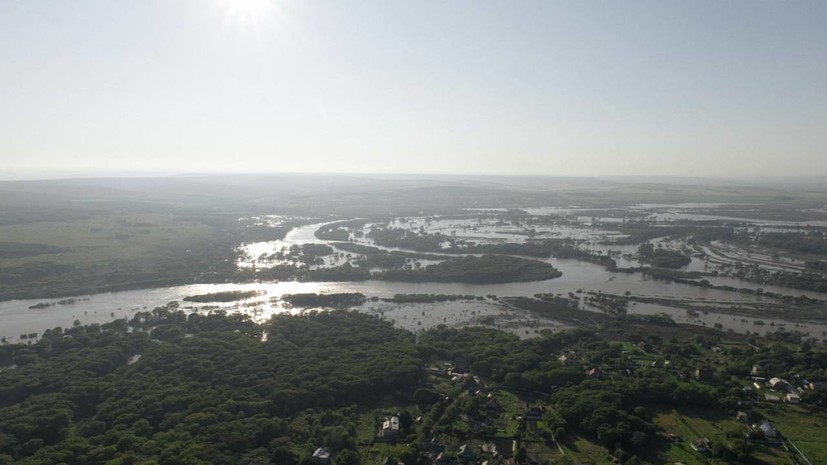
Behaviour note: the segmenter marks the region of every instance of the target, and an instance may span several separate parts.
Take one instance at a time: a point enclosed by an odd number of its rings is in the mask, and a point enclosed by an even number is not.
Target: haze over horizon
[[[822,2],[766,3],[728,2],[522,2],[299,2],[295,0],[198,0],[131,2],[9,1],[0,5],[0,179],[190,173],[355,173],[588,176],[826,176],[827,142],[827,4]]]

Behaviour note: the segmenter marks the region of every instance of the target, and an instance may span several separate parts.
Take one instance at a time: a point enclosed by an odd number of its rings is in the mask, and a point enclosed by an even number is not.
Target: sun
[[[275,0],[216,0],[217,5],[224,13],[226,22],[237,22],[240,27],[258,29],[260,23],[274,11],[275,7]]]
[[[269,12],[269,11],[273,9],[273,0],[220,0],[220,2],[231,14],[241,17],[258,17]]]

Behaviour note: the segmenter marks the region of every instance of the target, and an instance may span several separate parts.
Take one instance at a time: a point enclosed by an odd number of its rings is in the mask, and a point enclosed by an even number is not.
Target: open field
[[[660,406],[654,409],[654,423],[663,429],[664,433],[671,433],[680,437],[680,442],[674,443],[665,441],[666,447],[664,454],[666,458],[666,463],[682,461],[688,465],[709,463],[710,455],[700,453],[692,449],[691,442],[698,437],[705,437],[710,440],[712,447],[716,444],[729,444],[734,439],[744,439],[749,428],[743,423],[724,414],[719,410],[713,410],[693,408],[682,408],[678,410],[667,406]],[[779,465],[795,465],[788,455],[780,446],[751,443],[751,456],[760,463]]]
[[[807,457],[814,464],[827,463],[827,416],[823,412],[792,405],[767,405],[758,410],[768,418],[783,436],[794,443]]]
[[[108,214],[64,222],[33,222],[0,227],[1,241],[14,251],[16,243],[25,250],[32,249],[29,254],[0,259],[0,298],[44,297],[79,294],[138,287],[191,282],[197,279],[210,281],[212,275],[232,265],[235,245],[221,228],[196,221],[182,219],[170,214]]]
[[[12,267],[35,263],[73,264],[80,267],[99,266],[115,260],[132,261],[157,255],[160,249],[185,246],[190,242],[210,239],[214,233],[213,229],[205,224],[179,220],[170,214],[126,214],[122,215],[105,215],[69,222],[38,222],[0,227],[2,242],[44,244],[63,248],[64,252],[28,256],[0,261],[1,267]]]

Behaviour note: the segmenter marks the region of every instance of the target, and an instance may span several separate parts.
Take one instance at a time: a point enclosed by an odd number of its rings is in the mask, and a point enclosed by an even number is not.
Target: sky
[[[554,1],[424,0],[0,0],[0,178],[108,174],[320,172],[329,173],[420,173],[582,176],[770,176],[827,175],[827,2],[751,0]]]

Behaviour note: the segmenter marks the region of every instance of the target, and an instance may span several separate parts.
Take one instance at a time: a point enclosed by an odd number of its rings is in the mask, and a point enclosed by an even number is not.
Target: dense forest
[[[809,379],[827,379],[824,350],[804,342],[796,352],[786,342],[761,341],[732,345],[725,355],[720,350],[721,336],[713,334],[664,338],[651,328],[629,327],[604,333],[582,330],[556,333],[546,332],[528,341],[491,328],[452,329],[442,326],[415,336],[373,316],[341,310],[296,316],[278,315],[265,325],[255,325],[245,315],[185,314],[174,303],[148,312],[138,312],[132,320],[46,331],[37,343],[0,346],[0,407],[0,464],[311,464],[313,451],[322,446],[332,453],[334,463],[352,465],[364,462],[365,440],[357,440],[358,418],[385,397],[410,405],[404,412],[406,452],[400,460],[407,465],[428,464],[427,444],[434,438],[468,438],[469,432],[461,418],[482,418],[496,414],[485,405],[485,394],[474,395],[473,379],[443,392],[424,369],[442,360],[457,361],[491,386],[486,392],[500,396],[509,392],[546,400],[540,432],[517,429],[514,438],[547,435],[565,443],[569,437],[583,436],[603,446],[623,463],[662,463],[663,438],[652,411],[660,405],[727,412],[756,405],[739,380],[759,365],[767,373],[795,372]],[[734,437],[718,441],[712,455],[730,462],[748,462],[766,446]],[[710,366],[708,378],[697,380],[693,374],[701,362]],[[826,400],[820,392],[804,397],[804,403],[816,404]],[[477,435],[502,435],[481,425]],[[319,299],[313,295],[294,295],[291,299]],[[560,363],[559,354],[568,354],[568,362]],[[414,426],[411,412],[422,419]]]
[[[36,345],[0,346],[0,366],[15,364],[19,368],[0,372],[0,463],[47,464],[138,463],[191,464],[195,463],[228,464],[242,463],[242,457],[263,456],[264,463],[286,451],[298,451],[307,443],[324,445],[339,453],[349,446],[349,432],[337,421],[338,410],[418,385],[422,368],[410,333],[393,329],[391,324],[366,315],[351,313],[320,313],[302,317],[279,316],[266,326],[258,326],[245,317],[216,314],[208,316],[186,315],[169,307],[141,314],[131,321],[48,331]],[[324,409],[318,424],[300,428],[290,420],[307,409]]]

